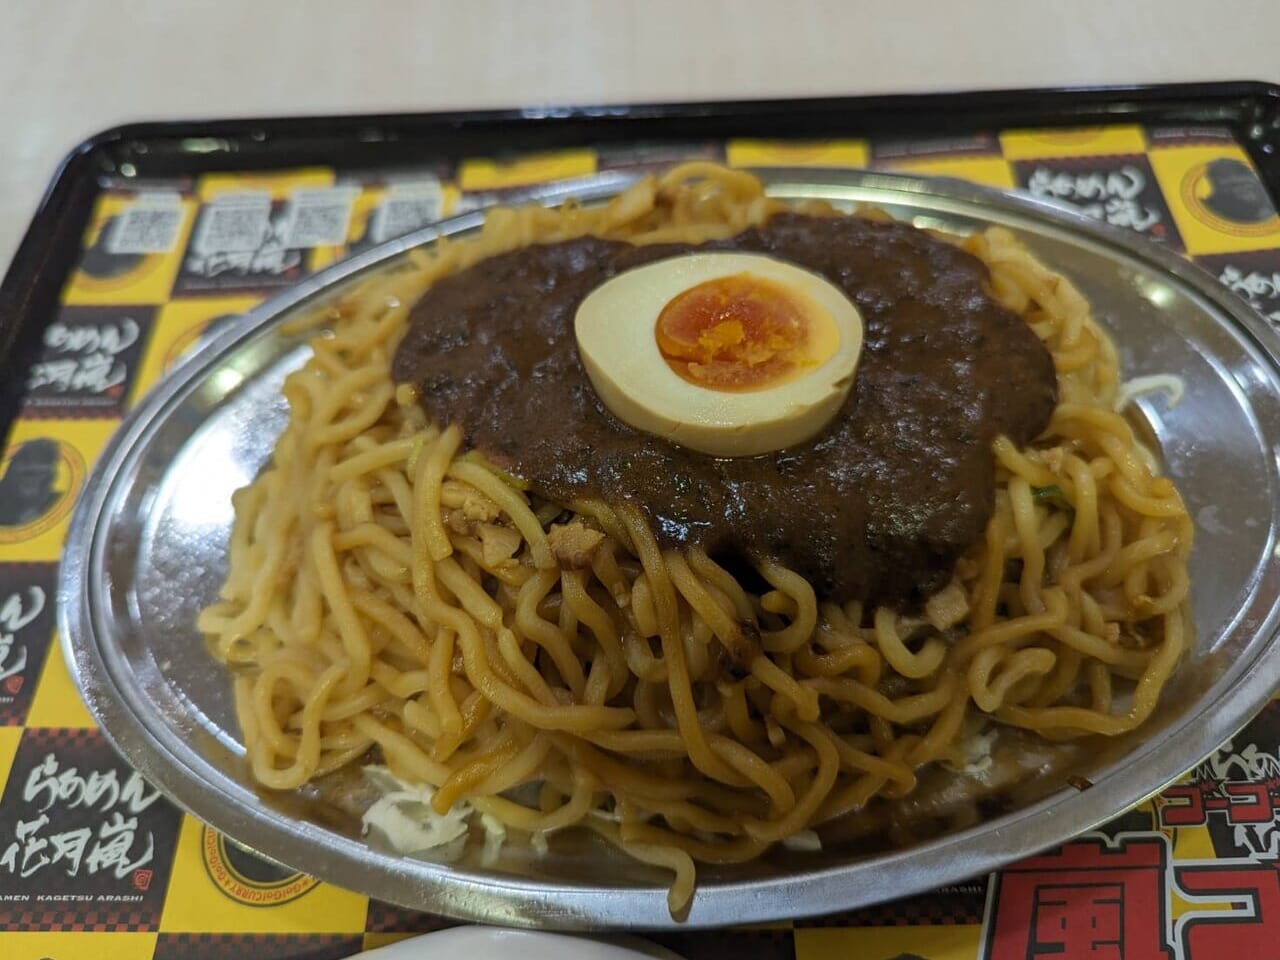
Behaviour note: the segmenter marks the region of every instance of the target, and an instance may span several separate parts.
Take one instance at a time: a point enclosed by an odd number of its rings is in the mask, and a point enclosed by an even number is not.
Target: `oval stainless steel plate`
[[[537,857],[512,851],[497,866],[433,863],[373,849],[311,802],[265,797],[253,785],[242,760],[226,676],[207,654],[193,621],[224,579],[232,491],[248,482],[267,458],[287,415],[279,385],[307,356],[302,339],[282,332],[279,321],[297,311],[320,308],[343,286],[371,270],[391,269],[406,248],[477,228],[481,217],[473,212],[338,264],[257,310],[195,355],[141,402],[107,447],[77,508],[65,554],[59,590],[61,636],[86,703],[116,746],[144,775],[196,816],[267,857],[369,895],[409,907],[493,923],[563,928],[671,927],[663,876],[589,846]],[[821,197],[842,205],[869,202],[918,225],[962,232],[997,223],[1013,229],[1045,262],[1075,279],[1121,347],[1126,375],[1174,372],[1186,380],[1186,397],[1171,411],[1157,398],[1140,404],[1198,525],[1192,561],[1195,648],[1162,699],[1162,708],[1140,735],[1102,741],[1079,772],[1095,785],[1084,792],[1044,782],[1026,805],[979,825],[897,852],[869,855],[836,848],[811,855],[781,852],[753,865],[704,871],[685,928],[762,921],[824,913],[916,893],[987,871],[1090,829],[1165,785],[1227,739],[1261,707],[1280,681],[1276,643],[1280,566],[1273,549],[1280,524],[1280,368],[1276,338],[1258,317],[1199,270],[1165,249],[1040,202],[955,182],[840,171],[763,171],[772,195],[793,199]],[[621,189],[627,178],[615,175],[547,188],[529,199],[550,204],[569,195],[595,201]]]

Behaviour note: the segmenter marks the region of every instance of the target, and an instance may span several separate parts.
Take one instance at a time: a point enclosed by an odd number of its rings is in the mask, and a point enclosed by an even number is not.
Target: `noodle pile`
[[[785,208],[816,215],[842,215],[821,202],[785,207],[748,174],[692,163],[631,188],[603,207],[495,209],[472,239],[441,242],[348,295],[313,342],[314,356],[283,387],[292,413],[269,466],[234,499],[236,516],[222,597],[198,621],[216,656],[234,671],[236,704],[254,777],[268,788],[290,790],[376,751],[399,779],[436,788],[431,803],[441,814],[463,799],[519,837],[583,825],[636,859],[671,870],[670,909],[685,910],[694,892],[695,861],[720,864],[751,860],[785,838],[908,796],[929,764],[964,765],[967,741],[996,722],[1058,739],[1125,732],[1143,723],[1188,644],[1185,619],[1192,526],[1179,495],[1114,407],[1120,386],[1117,352],[1071,284],[1035,262],[1007,232],[993,228],[962,243],[989,266],[994,296],[1025,319],[1053,354],[1061,398],[1046,432],[1027,450],[997,440],[997,502],[984,539],[957,564],[954,580],[916,616],[826,601],[798,574],[771,563],[758,566],[765,590],[753,593],[699,548],[663,551],[641,513],[626,503],[545,504],[461,445],[460,431],[433,426],[409,387],[394,385],[388,371],[413,303],[434,280],[502,251],[591,234],[638,243],[697,242],[733,235]],[[724,652],[741,647],[743,634],[758,635],[763,652],[740,668]]]

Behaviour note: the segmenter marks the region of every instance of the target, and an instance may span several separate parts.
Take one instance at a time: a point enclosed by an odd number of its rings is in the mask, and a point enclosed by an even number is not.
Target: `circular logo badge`
[[[1247,237],[1265,236],[1280,229],[1280,220],[1265,187],[1249,166],[1242,161],[1230,158],[1220,158],[1190,168],[1180,183],[1180,197],[1185,207],[1196,219],[1218,231],[1232,236]]]
[[[289,869],[265,859],[207,826],[203,826],[201,840],[203,862],[212,881],[225,896],[244,905],[258,907],[278,906],[298,899],[320,884],[315,878]]]
[[[0,463],[0,544],[11,544],[27,541],[53,528],[69,514],[85,479],[86,465],[80,453],[68,444],[51,438],[41,437],[15,444]]]

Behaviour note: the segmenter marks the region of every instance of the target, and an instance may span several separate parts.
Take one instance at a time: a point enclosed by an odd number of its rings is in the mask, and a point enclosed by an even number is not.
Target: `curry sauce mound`
[[[849,217],[826,218],[783,213],[730,239],[699,245],[673,244],[642,246],[590,237],[528,247],[490,258],[437,282],[415,307],[393,363],[394,380],[415,385],[426,413],[443,425],[458,423],[471,446],[554,503],[586,497],[633,502],[645,513],[663,545],[700,545],[715,555],[775,560],[807,577],[821,597],[911,608],[949,581],[956,559],[981,537],[993,508],[995,477],[991,442],[1002,433],[1021,446],[1043,431],[1056,403],[1057,382],[1050,354],[1026,323],[992,299],[985,264],[961,249],[906,224]],[[814,271],[842,289],[862,313],[865,341],[853,389],[837,416],[819,436],[801,445],[750,458],[714,458],[632,429],[612,415],[595,394],[578,355],[573,326],[577,306],[595,287],[627,269],[690,252],[725,250],[763,253]]]

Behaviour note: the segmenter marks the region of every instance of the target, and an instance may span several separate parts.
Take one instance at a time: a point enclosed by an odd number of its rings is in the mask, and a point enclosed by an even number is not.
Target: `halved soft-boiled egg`
[[[600,399],[623,422],[706,454],[723,457],[756,455],[801,443],[817,435],[839,410],[851,389],[863,340],[863,322],[854,304],[829,280],[797,266],[764,255],[726,252],[689,254],[635,268],[606,281],[583,300],[575,317],[575,334],[585,369]]]

